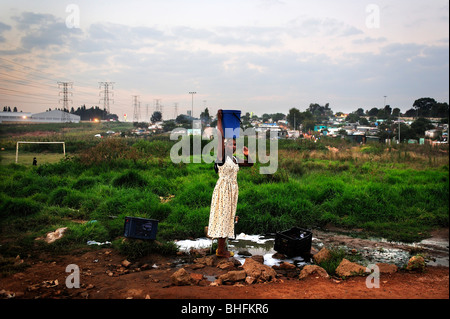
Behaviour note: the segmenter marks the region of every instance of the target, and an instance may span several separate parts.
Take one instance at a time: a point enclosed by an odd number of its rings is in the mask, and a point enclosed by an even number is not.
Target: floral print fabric
[[[237,174],[239,170],[239,165],[235,163],[230,157],[227,157],[225,162],[222,166],[218,166],[219,178],[214,189],[211,202],[211,206],[208,230],[208,237],[213,238],[234,238],[234,222],[238,198],[238,193]]]

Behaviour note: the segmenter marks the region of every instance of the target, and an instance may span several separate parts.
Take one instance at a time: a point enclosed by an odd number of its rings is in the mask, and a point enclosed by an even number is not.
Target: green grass
[[[33,158],[36,157],[39,165],[46,163],[56,163],[63,159],[64,155],[61,150],[56,151],[53,153],[41,153],[43,152],[37,153],[24,152],[20,151],[19,153],[18,160],[18,164],[26,166],[32,166]],[[8,165],[12,163],[16,163],[16,153],[11,151],[4,151],[0,154],[1,156],[1,165]]]
[[[146,140],[122,139],[100,143],[79,151],[78,155],[52,163],[34,166],[9,163],[0,164],[0,255],[11,257],[27,252],[36,253],[42,250],[61,253],[85,246],[87,240],[112,241],[114,247],[134,258],[153,252],[173,253],[175,249],[170,243],[173,239],[203,236],[204,228],[208,223],[210,201],[217,177],[212,164],[173,164],[167,154],[173,142],[160,138]],[[275,175],[260,175],[258,163],[250,168],[242,168],[238,174],[239,194],[237,213],[240,218],[235,231],[255,234],[281,231],[293,226],[318,227],[330,223],[343,228],[363,228],[367,235],[381,236],[391,240],[411,242],[424,238],[433,228],[448,227],[448,212],[449,178],[448,165],[442,165],[446,155],[433,154],[437,159],[429,162],[429,156],[418,157],[408,148],[409,156],[404,156],[404,151],[388,155],[378,146],[372,150],[352,150],[352,145],[333,145],[342,149],[338,155],[329,153],[325,146],[303,142],[280,142],[279,167]],[[123,241],[123,226],[125,216],[147,217],[159,220],[157,242]],[[51,245],[33,240],[60,227],[69,227],[65,237]],[[104,160],[96,162],[84,154],[93,154]]]

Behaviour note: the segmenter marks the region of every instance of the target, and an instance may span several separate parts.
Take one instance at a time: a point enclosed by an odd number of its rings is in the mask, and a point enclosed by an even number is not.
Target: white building
[[[255,131],[260,132],[266,132],[267,130],[274,131],[278,132],[281,131],[280,127],[275,123],[262,123],[264,124],[260,124],[255,130]]]
[[[23,122],[29,122],[31,117],[32,113],[28,112],[0,112],[0,123],[4,123]]]
[[[0,123],[60,123],[67,122],[80,123],[80,116],[72,114],[58,110],[53,110],[39,113],[21,112],[0,112]]]

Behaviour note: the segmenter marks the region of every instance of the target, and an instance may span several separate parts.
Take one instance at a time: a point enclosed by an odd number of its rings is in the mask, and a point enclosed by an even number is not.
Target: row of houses
[[[53,111],[39,112],[41,113],[21,112],[0,112],[0,123],[6,124],[21,123],[68,123],[66,122],[79,123],[80,121],[80,116],[66,112],[58,110],[51,110]]]
[[[319,124],[315,125],[314,130],[306,132],[292,130],[288,130],[287,125],[283,120],[276,123],[262,123],[256,126],[256,131],[260,132],[273,131],[277,132],[279,138],[298,138],[302,136],[311,137],[325,136],[336,137],[340,136],[349,140],[359,143],[364,143],[372,141],[380,143],[378,123],[378,121],[375,126],[369,126],[361,125],[358,123],[346,123],[343,126],[341,122],[338,127],[336,123],[324,124]],[[416,142],[423,144],[425,140],[434,140],[442,136],[443,143],[448,143],[448,125],[445,124],[440,127],[426,131],[425,132],[425,138],[423,138],[418,141],[408,141],[408,143]],[[411,124],[412,120],[408,122],[403,119],[399,122],[407,124]],[[344,130],[346,132],[342,134]]]

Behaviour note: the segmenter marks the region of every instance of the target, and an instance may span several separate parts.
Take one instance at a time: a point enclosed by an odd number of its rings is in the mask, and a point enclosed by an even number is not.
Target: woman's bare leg
[[[226,238],[218,238],[218,246],[217,253],[215,253],[219,256],[225,257],[229,257],[231,256],[230,252],[226,250]]]

